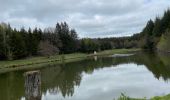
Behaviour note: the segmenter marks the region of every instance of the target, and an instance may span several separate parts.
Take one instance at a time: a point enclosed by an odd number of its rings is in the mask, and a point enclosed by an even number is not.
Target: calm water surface
[[[0,100],[24,100],[36,98],[36,100],[112,100],[115,98],[119,97],[121,93],[123,93],[131,97],[147,97],[147,98],[160,95],[165,95],[170,93],[170,55],[160,54],[138,53],[134,55],[130,54],[129,56],[125,55],[125,56],[121,55],[90,58],[75,62],[58,65],[50,65],[46,67],[40,69],[40,77],[41,85],[37,86],[35,84],[27,89],[25,85],[26,79],[23,74],[27,71],[21,71],[11,72],[3,74],[0,74]]]

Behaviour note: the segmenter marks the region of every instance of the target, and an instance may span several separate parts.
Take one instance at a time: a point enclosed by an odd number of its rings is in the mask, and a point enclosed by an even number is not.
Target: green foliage
[[[165,96],[157,96],[150,99],[152,100],[170,100],[170,94],[169,94]]]
[[[151,36],[152,34],[152,33],[154,26],[154,22],[151,20],[149,20],[145,28],[144,27],[142,34],[143,32],[146,36],[147,35]]]
[[[170,43],[168,40],[169,39],[165,39],[167,36],[166,37],[164,33],[168,30],[166,29],[170,28],[170,10],[169,8],[166,12],[165,10],[164,16],[161,18],[159,18],[157,17],[154,23],[152,20],[148,21],[147,25],[146,26],[141,33],[142,35],[140,41],[141,47],[144,49],[148,49],[154,51],[152,50],[156,50],[156,48],[161,49],[161,48],[163,49],[167,49],[169,48],[167,44],[166,46],[166,44]]]
[[[11,33],[11,29],[10,25],[4,24],[6,23],[1,23],[0,26],[0,37],[1,35],[0,40],[1,40],[0,43],[1,48],[2,47],[0,51],[0,59],[5,59],[10,58],[10,53],[11,55],[10,51],[10,47],[9,44]]]
[[[70,29],[67,23],[65,22],[63,23],[57,23],[56,28],[49,28],[43,32],[42,31],[41,29],[36,28],[32,30],[33,29],[29,28],[28,31],[23,28],[21,28],[21,30],[12,29],[10,26],[4,23],[0,24],[0,59],[6,59],[10,60],[14,59],[18,59],[30,56],[35,56],[39,54],[40,49],[44,48],[43,49],[46,51],[50,51],[48,54],[51,52],[55,51],[54,50],[49,50],[55,48],[56,53],[55,54],[59,51],[62,53],[72,53],[77,51],[78,49],[78,39],[76,31],[74,29]],[[45,41],[49,41],[48,46]],[[45,49],[44,47],[51,47]],[[40,41],[42,41],[41,44],[41,46],[40,45]],[[48,52],[44,52],[42,53],[46,53]],[[41,48],[39,48],[39,47],[43,47]]]
[[[169,46],[170,40],[170,29],[169,29],[161,36],[160,43],[159,41],[157,48],[159,49],[157,50],[163,51],[170,52],[170,44]]]
[[[153,36],[152,35],[154,34],[152,34],[154,27],[154,23],[151,19],[150,22],[149,20],[146,26],[143,30],[142,32],[143,36],[143,43],[142,48],[151,50],[154,49],[154,45]]]
[[[12,58],[16,59],[24,57],[26,54],[26,50],[25,43],[22,38],[22,35],[18,32],[15,30],[14,30],[10,37],[10,41],[9,46],[10,44],[10,50]]]
[[[162,33],[166,32],[167,28],[170,28],[170,9],[166,10],[168,11],[165,11],[164,15],[161,21]]]
[[[98,51],[99,50],[99,46],[98,43],[92,40],[87,38],[88,39],[82,39],[81,42],[81,51],[84,52],[91,53],[95,51]]]
[[[59,35],[58,36],[61,42],[62,46],[60,48],[61,53],[71,53],[76,51],[77,35],[76,31],[73,29],[70,30],[68,25],[65,21],[64,23],[60,23],[62,24],[57,23],[55,31],[57,32],[55,33]]]
[[[163,31],[161,23],[161,19],[157,17],[155,21],[154,28],[153,27],[153,32],[152,32],[154,36],[159,37],[162,35],[162,29]]]
[[[5,54],[4,53],[4,45],[2,41],[3,41],[3,30],[1,26],[0,27],[0,49],[1,47],[0,52],[0,57],[1,59],[4,58]]]
[[[32,55],[36,55],[37,54],[39,42],[41,38],[41,34],[40,31],[36,30],[33,33],[29,27],[28,33],[23,27],[20,31],[19,31],[15,29],[13,29],[8,25],[4,23],[3,23],[1,24],[0,25],[0,49],[1,47],[0,54],[0,59],[6,59],[10,60],[14,59],[18,59],[28,56]]]
[[[165,96],[156,96],[150,99],[142,98],[141,99],[137,98],[133,98],[129,97],[122,93],[121,92],[121,96],[116,100],[170,100],[170,94]]]

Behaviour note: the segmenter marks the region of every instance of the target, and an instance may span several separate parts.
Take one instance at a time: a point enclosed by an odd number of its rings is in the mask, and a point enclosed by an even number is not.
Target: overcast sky
[[[157,16],[162,16],[163,12],[170,7],[170,0],[0,0],[0,22],[10,23],[12,27],[20,28],[20,27],[24,26],[25,28],[32,27],[30,28],[39,27],[43,28],[48,27],[54,27],[57,21],[58,22],[66,21],[71,27],[76,29],[78,33],[79,37],[99,37],[122,36],[127,36],[141,31],[144,26],[149,19],[153,19]]]

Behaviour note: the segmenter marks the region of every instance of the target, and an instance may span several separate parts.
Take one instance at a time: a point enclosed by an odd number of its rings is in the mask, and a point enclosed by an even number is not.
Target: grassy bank
[[[6,68],[8,67],[12,67],[10,68],[14,67],[27,66],[37,64],[52,62],[62,61],[75,58],[84,58],[88,55],[80,53],[75,53],[73,54],[58,55],[56,55],[49,57],[33,57],[19,60],[5,61],[0,61],[0,69]]]
[[[157,96],[150,99],[152,100],[170,100],[170,94],[169,94],[165,96]]]
[[[138,51],[141,49],[115,49],[113,50],[108,50],[99,52],[96,54],[95,55],[93,54],[78,53],[70,54],[56,55],[49,57],[33,57],[20,60],[6,61],[0,61],[0,71],[6,69],[6,70],[9,69],[22,69],[29,68],[31,65],[31,68],[36,67],[38,67],[35,65],[42,64],[40,65],[53,62],[57,63],[57,62],[59,63],[71,61],[74,59],[75,60],[73,61],[82,59],[92,56],[96,56],[107,55],[111,54],[124,53],[128,53]]]
[[[132,98],[127,96],[123,94],[121,94],[121,96],[116,100],[170,100],[170,94],[163,96],[156,96],[149,99],[143,98]]]
[[[100,56],[105,55],[116,54],[129,53],[133,53],[137,51],[140,51],[140,49],[116,49],[112,50],[108,50],[102,51],[96,54],[99,56],[102,55]],[[92,55],[93,55],[93,54],[92,53]]]

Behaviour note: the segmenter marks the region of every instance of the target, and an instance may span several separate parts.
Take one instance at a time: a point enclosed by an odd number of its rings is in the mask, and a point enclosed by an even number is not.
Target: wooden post
[[[27,72],[24,74],[25,78],[25,92],[26,100],[41,100],[41,76],[40,71],[30,71],[28,72]]]

